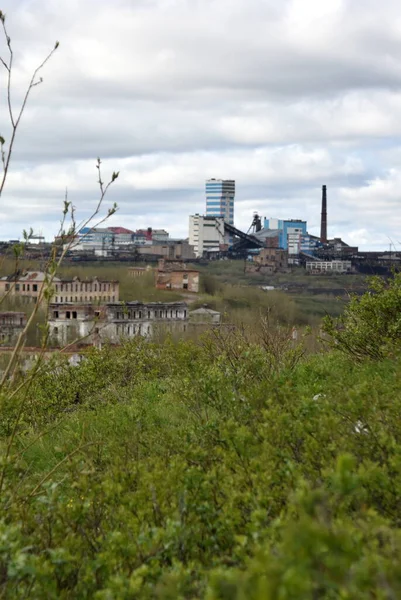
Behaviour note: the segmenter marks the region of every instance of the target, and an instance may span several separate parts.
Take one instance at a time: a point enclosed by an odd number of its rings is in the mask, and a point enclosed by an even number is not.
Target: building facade
[[[70,280],[60,280],[54,284],[54,294],[52,299],[56,302],[91,302],[98,303],[117,302],[119,299],[119,281],[108,281],[100,280],[96,277],[91,279],[81,280],[77,277]]]
[[[180,263],[176,261],[172,261],[160,260],[158,269],[156,271],[156,289],[187,291],[193,293],[199,293],[199,270],[188,268],[184,263]]]
[[[314,261],[306,262],[306,270],[313,273],[330,272],[342,273],[351,272],[352,268],[352,263],[349,261],[334,260],[332,261]]]
[[[193,248],[196,257],[202,257],[205,252],[218,252],[221,248],[221,247],[229,244],[229,236],[225,233],[224,224],[224,219],[220,217],[202,216],[198,214],[189,216],[189,243]]]
[[[266,229],[273,230],[278,230],[279,236],[279,247],[285,250],[288,250],[289,255],[295,255],[300,253],[301,247],[302,237],[307,234],[307,222],[302,220],[296,219],[282,220],[269,218],[271,219],[265,219],[264,226]]]
[[[41,288],[46,278],[46,274],[44,272],[36,271],[26,271],[2,277],[0,280],[0,296],[8,295],[15,296],[25,299],[28,301],[36,301],[40,293]],[[54,281],[54,285],[61,280],[55,276]]]
[[[93,302],[98,303],[119,301],[119,281],[104,281],[97,278],[81,280],[77,277],[70,279],[62,279],[55,277],[53,281],[53,292],[52,300],[56,302]],[[0,296],[8,294],[36,302],[46,276],[44,272],[28,271],[23,273],[7,276],[0,279]]]
[[[84,343],[100,343],[104,341],[119,343],[124,339],[140,335],[146,337],[152,336],[156,330],[185,331],[188,318],[188,310],[186,302],[155,302],[151,303],[133,302],[121,303],[123,302],[109,303],[101,306],[85,303],[67,303],[50,303],[49,308],[49,315],[48,319],[50,338],[52,342],[63,345],[74,340],[80,340]]]
[[[25,326],[27,321],[25,313],[21,312],[7,311],[9,312],[0,312],[0,342],[5,345],[13,344],[16,340],[18,336]]]
[[[206,216],[213,217],[218,217],[223,219],[230,224],[234,224],[234,211],[235,189],[235,180],[210,179],[206,181]]]

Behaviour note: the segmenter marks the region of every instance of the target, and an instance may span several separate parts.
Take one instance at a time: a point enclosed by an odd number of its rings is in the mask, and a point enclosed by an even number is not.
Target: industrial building
[[[315,261],[306,262],[306,270],[314,274],[317,274],[325,272],[329,272],[344,273],[351,272],[352,268],[352,264],[351,261],[334,260],[330,261],[325,261],[317,260]]]
[[[189,216],[189,243],[194,249],[195,257],[202,257],[205,252],[218,252],[223,248],[228,249],[229,243],[229,235],[226,231],[224,219],[220,217],[206,216],[197,214]]]
[[[210,179],[206,181],[206,217],[218,217],[230,224],[234,224],[234,211],[235,189],[235,180]]]
[[[88,303],[64,303],[50,303],[48,320],[50,337],[53,343],[64,345],[74,340],[80,340],[84,343],[100,343],[104,341],[119,343],[124,339],[138,335],[149,337],[153,335],[156,329],[167,329],[171,331],[185,331],[188,318],[188,311],[186,302],[154,302],[150,303],[134,302],[116,302],[98,306]]]
[[[285,250],[288,250],[289,255],[296,255],[300,253],[301,243],[302,237],[307,234],[307,222],[299,219],[293,219],[283,220],[275,218],[271,218],[269,219],[265,219],[264,224],[264,229],[278,231],[278,247]]]
[[[121,227],[106,227],[102,228],[98,227],[93,228],[85,227],[80,230],[73,240],[59,240],[73,253],[92,253],[96,256],[109,257],[107,256],[118,254],[129,248],[145,246],[151,246],[154,244],[162,244],[169,241],[169,233],[163,229],[158,229],[152,230],[152,228],[142,229],[135,231]]]

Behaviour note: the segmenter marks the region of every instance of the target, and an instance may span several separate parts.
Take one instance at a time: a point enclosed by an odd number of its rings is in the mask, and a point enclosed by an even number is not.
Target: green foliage
[[[356,364],[336,353],[301,359],[302,350],[285,336],[267,329],[257,341],[244,330],[207,335],[202,344],[166,340],[162,345],[136,338],[120,348],[107,347],[89,351],[78,367],[70,367],[66,357],[56,358],[35,376],[28,389],[22,388],[11,401],[3,397],[0,436],[3,457],[21,401],[26,403],[9,459],[0,466],[5,476],[1,498],[0,590],[3,598],[204,598],[208,600],[343,598],[395,598],[401,595],[400,561],[401,427],[401,358]]]
[[[324,325],[324,331],[331,336],[337,348],[356,360],[360,360],[367,357],[375,359],[380,359],[390,352],[394,352],[399,346],[401,339],[401,273],[395,273],[392,279],[386,281],[379,277],[372,277],[369,282],[369,289],[362,297],[354,296],[346,307],[342,316],[335,320],[331,317],[326,317]]]

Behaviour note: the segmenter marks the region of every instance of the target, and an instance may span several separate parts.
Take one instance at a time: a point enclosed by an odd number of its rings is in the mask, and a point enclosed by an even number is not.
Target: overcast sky
[[[32,70],[58,39],[61,46],[43,72],[44,83],[34,89],[18,135],[9,181],[0,201],[0,240],[18,237],[24,227],[42,231],[48,240],[56,233],[66,187],[80,218],[86,218],[98,199],[95,158],[102,157],[105,178],[115,169],[121,173],[104,206],[117,202],[119,210],[109,223],[135,229],[149,226],[167,229],[174,238],[188,236],[188,215],[205,210],[204,180],[209,177],[236,179],[235,226],[247,230],[255,210],[267,217],[306,219],[310,233],[319,233],[321,185],[328,184],[328,233],[365,249],[389,249],[390,241],[401,250],[401,10],[398,0],[141,0],[0,0],[15,51],[14,99],[17,103]],[[0,135],[9,138],[5,97],[5,69],[0,70]],[[3,38],[0,44],[0,56],[7,56]]]

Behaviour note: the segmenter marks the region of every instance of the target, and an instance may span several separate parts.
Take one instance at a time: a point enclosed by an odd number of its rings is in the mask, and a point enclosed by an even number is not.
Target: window
[[[148,319],[152,318],[151,317],[151,313],[148,309]]]
[[[63,298],[61,295],[60,300],[61,304],[63,302]]]
[[[38,290],[38,286],[37,284],[33,284],[32,288],[33,290],[33,292],[37,292]]]
[[[90,295],[89,300],[92,301],[92,296],[91,297]]]
[[[183,288],[184,290],[188,290],[188,283],[183,282],[185,283],[183,283]]]
[[[56,295],[55,300],[55,302],[58,303],[58,298]]]
[[[71,313],[70,311],[66,311],[66,319],[70,319],[71,317]]]
[[[27,284],[27,291],[30,291],[30,284]]]
[[[54,327],[53,332],[56,336],[58,333],[58,328],[56,327]]]
[[[63,284],[61,284],[61,291],[65,291],[62,289],[64,288]]]
[[[75,296],[75,302],[78,302],[78,298],[79,297]]]
[[[77,319],[77,312],[75,311],[72,312],[72,317],[73,319]]]
[[[5,290],[8,291],[10,290],[10,284],[6,283],[8,284],[5,284]]]
[[[22,289],[24,292],[25,290],[25,284],[23,284]]]
[[[57,310],[53,311],[53,317],[56,319],[60,318],[59,317],[59,311],[55,311]]]
[[[97,290],[97,286],[95,283],[94,288],[95,293]]]
[[[139,311],[139,319],[142,319],[142,313],[143,312]]]
[[[20,284],[16,284],[15,286],[15,290],[18,291],[20,291]]]
[[[73,298],[71,295],[70,300],[72,302],[73,302]]]

